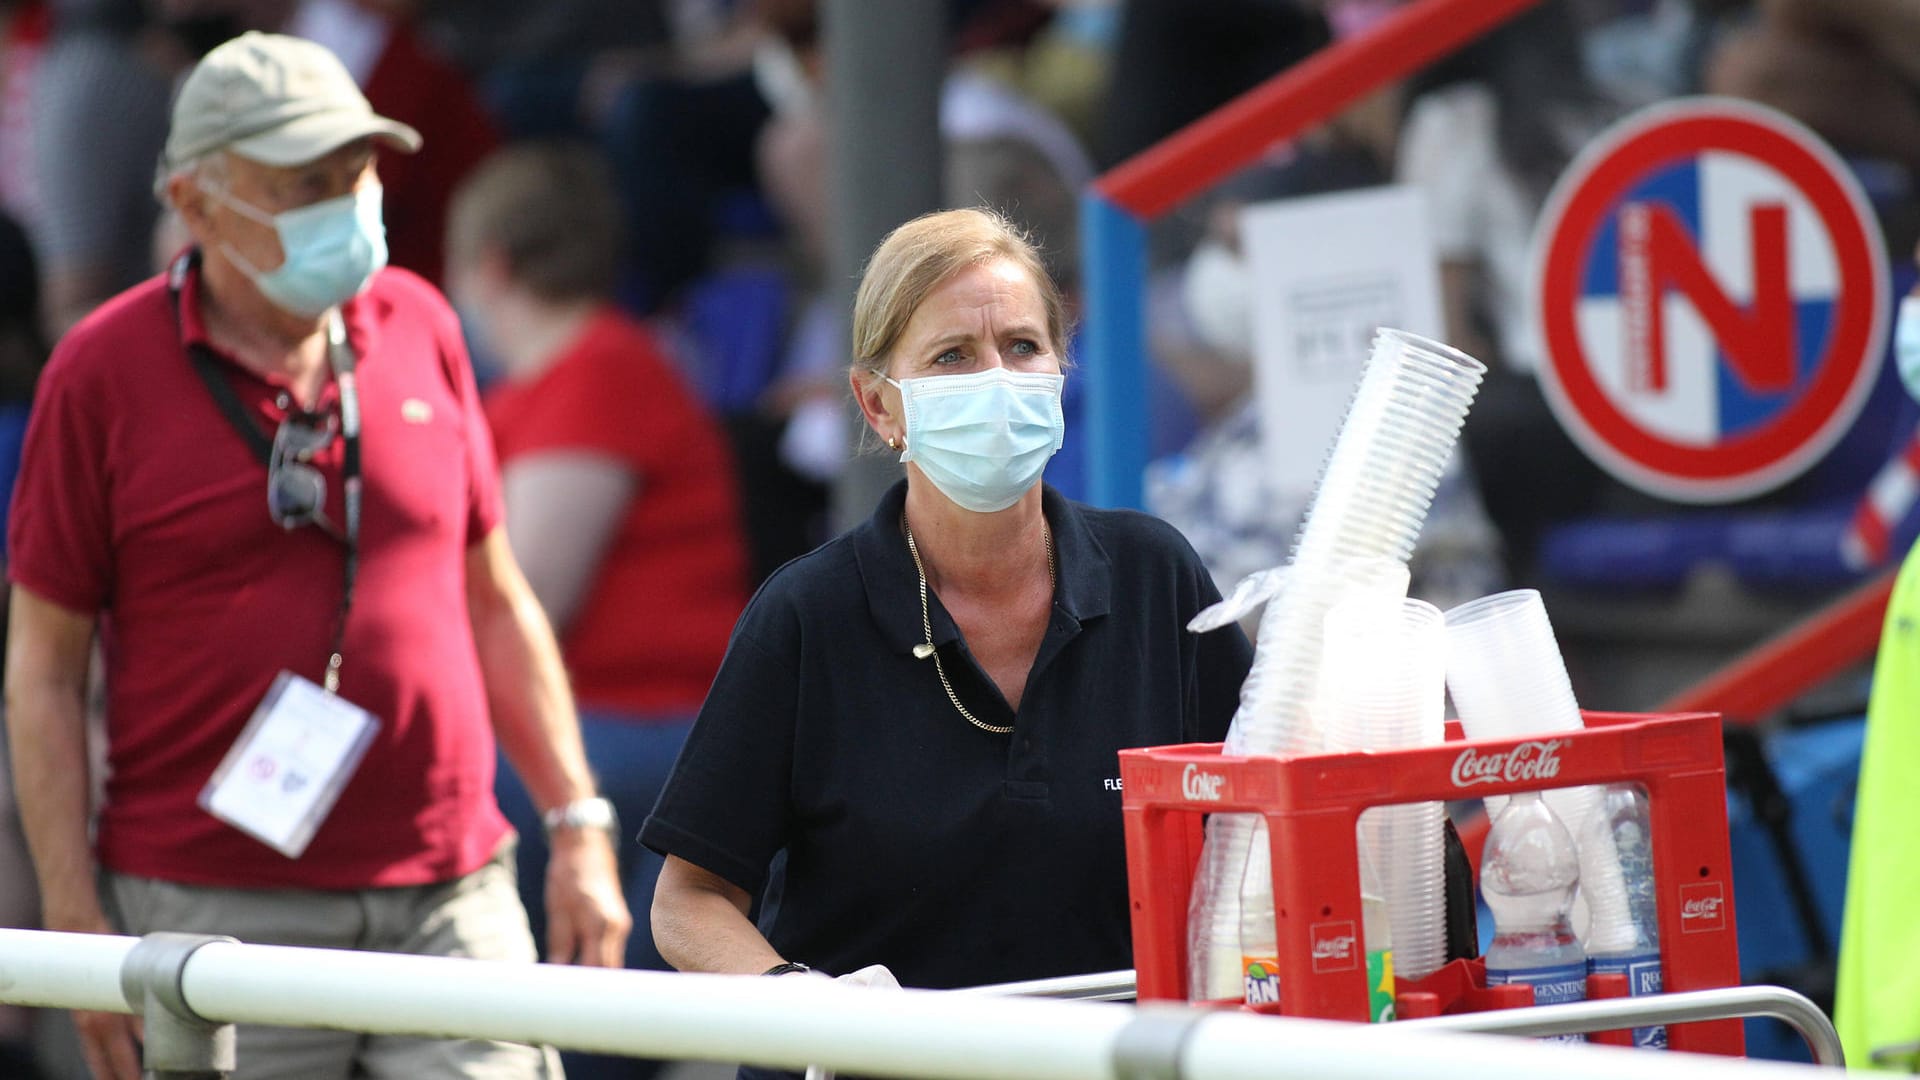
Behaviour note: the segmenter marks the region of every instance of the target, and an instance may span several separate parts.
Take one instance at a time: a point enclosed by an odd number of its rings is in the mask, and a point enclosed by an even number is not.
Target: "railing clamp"
[[[144,1019],[143,1063],[148,1075],[156,1080],[222,1080],[236,1068],[235,1026],[207,1021],[187,1004],[183,990],[184,966],[195,951],[206,944],[218,942],[237,943],[232,937],[155,931],[142,937],[127,955],[121,967],[120,982],[125,1001]]]
[[[1200,1024],[1215,1014],[1212,1010],[1169,1004],[1145,1004],[1134,1009],[1134,1018],[1118,1031],[1112,1051],[1116,1080],[1182,1080],[1180,1057],[1187,1042]]]

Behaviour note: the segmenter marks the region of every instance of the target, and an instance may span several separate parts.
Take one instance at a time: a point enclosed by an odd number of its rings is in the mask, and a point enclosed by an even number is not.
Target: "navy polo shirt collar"
[[[872,517],[853,532],[851,538],[870,612],[890,649],[905,654],[926,640],[921,621],[918,576],[899,524],[904,507],[907,483],[903,478],[885,493]],[[1111,563],[1074,504],[1052,488],[1043,484],[1043,512],[1052,529],[1059,575],[1054,607],[1079,624],[1111,612]],[[934,643],[943,647],[958,639],[960,632],[936,599],[930,596],[928,606]]]

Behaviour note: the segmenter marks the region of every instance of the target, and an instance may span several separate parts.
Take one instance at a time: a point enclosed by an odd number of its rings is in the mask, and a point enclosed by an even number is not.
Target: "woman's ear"
[[[881,375],[855,365],[849,372],[850,386],[866,423],[882,441],[891,447],[896,447],[904,437],[904,420],[899,408],[899,393]]]

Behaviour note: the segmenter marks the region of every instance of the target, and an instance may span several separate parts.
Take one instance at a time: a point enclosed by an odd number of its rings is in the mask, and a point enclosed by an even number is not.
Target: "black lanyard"
[[[357,396],[356,357],[348,340],[342,316],[336,306],[327,315],[327,355],[339,392],[343,453],[341,469],[345,515],[342,540],[345,550],[342,596],[323,682],[327,692],[337,692],[345,631],[356,585],[363,482],[360,449],[361,419]],[[198,251],[189,251],[176,260],[170,270],[169,289],[178,331],[190,362],[227,421],[265,468],[272,469],[272,444],[221,373],[216,359],[205,343],[186,343],[180,309],[185,276],[198,263]]]

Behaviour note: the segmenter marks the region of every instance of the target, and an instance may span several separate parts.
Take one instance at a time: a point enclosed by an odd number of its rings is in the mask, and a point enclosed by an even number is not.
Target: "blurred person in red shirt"
[[[608,301],[621,265],[622,213],[604,161],[586,147],[530,144],[503,151],[479,168],[454,198],[449,228],[449,288],[476,349],[491,358],[500,373],[483,400],[498,452],[510,542],[560,637],[591,766],[624,822],[642,821],[663,785],[724,653],[747,594],[747,560],[732,459],[724,435],[649,330]],[[520,852],[524,900],[539,928],[542,851],[527,796],[503,769],[498,798],[528,840]],[[623,877],[636,926],[644,928],[662,858],[649,851],[627,847]],[[568,1055],[570,1076],[634,1075],[632,1061]],[[644,930],[630,937],[626,966],[667,969]]]

